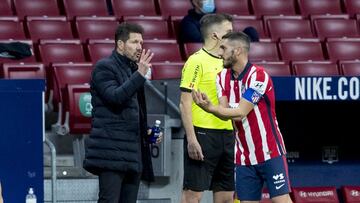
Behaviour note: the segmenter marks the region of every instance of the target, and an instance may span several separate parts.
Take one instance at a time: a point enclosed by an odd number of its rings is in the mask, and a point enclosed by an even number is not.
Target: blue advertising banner
[[[340,101],[345,100],[360,100],[360,77],[272,77],[274,85],[276,97],[277,101],[323,101],[336,100]]]
[[[4,202],[9,203],[18,203],[25,202],[25,197],[30,187],[33,188],[37,197],[37,202],[43,202],[44,183],[43,168],[43,158],[44,114],[43,109],[45,84],[45,80],[13,80],[0,80],[0,127],[1,131],[0,136],[0,180],[2,187]]]

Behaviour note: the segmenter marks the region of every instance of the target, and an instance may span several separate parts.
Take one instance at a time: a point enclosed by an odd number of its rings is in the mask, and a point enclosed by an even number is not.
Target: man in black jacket
[[[143,28],[135,24],[122,23],[118,27],[115,34],[115,49],[109,57],[102,59],[97,62],[93,71],[91,81],[92,109],[92,130],[85,142],[85,153],[84,168],[88,171],[99,176],[99,198],[98,202],[125,203],[129,203],[136,202],[141,177],[145,181],[153,181],[154,177],[153,172],[149,148],[146,114],[146,106],[144,92],[145,76],[151,66],[150,61],[154,55],[148,50],[146,51],[142,49],[143,38],[142,40]]]

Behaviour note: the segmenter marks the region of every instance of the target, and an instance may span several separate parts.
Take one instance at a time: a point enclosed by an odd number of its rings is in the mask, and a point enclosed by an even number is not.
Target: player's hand
[[[192,91],[192,97],[195,103],[204,110],[208,112],[211,112],[212,103],[211,102],[205,93],[199,91],[193,90]]]
[[[190,158],[195,160],[199,160],[203,161],[204,159],[204,155],[203,155],[201,147],[199,143],[196,139],[192,140],[189,140],[188,143],[187,147],[188,149],[188,153]]]
[[[151,52],[149,48],[146,52],[143,48],[138,64],[138,72],[143,76],[145,76],[151,66],[151,64],[150,62],[154,55],[155,54]]]

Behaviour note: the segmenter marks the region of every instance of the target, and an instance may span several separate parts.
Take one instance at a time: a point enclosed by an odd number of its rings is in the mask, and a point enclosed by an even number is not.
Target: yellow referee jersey
[[[220,58],[210,54],[205,49],[201,49],[189,57],[184,66],[182,72],[182,76],[181,80],[180,87],[182,91],[187,91],[191,92],[192,89],[199,90],[207,94],[211,102],[215,105],[219,103],[218,101],[216,87],[216,76],[223,68],[223,60]],[[216,129],[233,130],[231,120],[227,121],[222,120],[212,114],[206,112],[199,107],[193,102],[192,107],[192,113],[193,125],[197,127],[205,128],[210,129]]]

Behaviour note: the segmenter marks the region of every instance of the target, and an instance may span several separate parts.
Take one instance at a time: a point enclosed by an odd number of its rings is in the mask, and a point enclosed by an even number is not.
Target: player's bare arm
[[[205,93],[198,91],[193,90],[192,93],[192,97],[195,103],[204,110],[215,115],[220,118],[224,118],[231,119],[235,118],[240,119],[244,118],[253,108],[254,104],[244,99],[241,99],[238,108],[228,108],[221,106],[217,106],[213,105]]]

